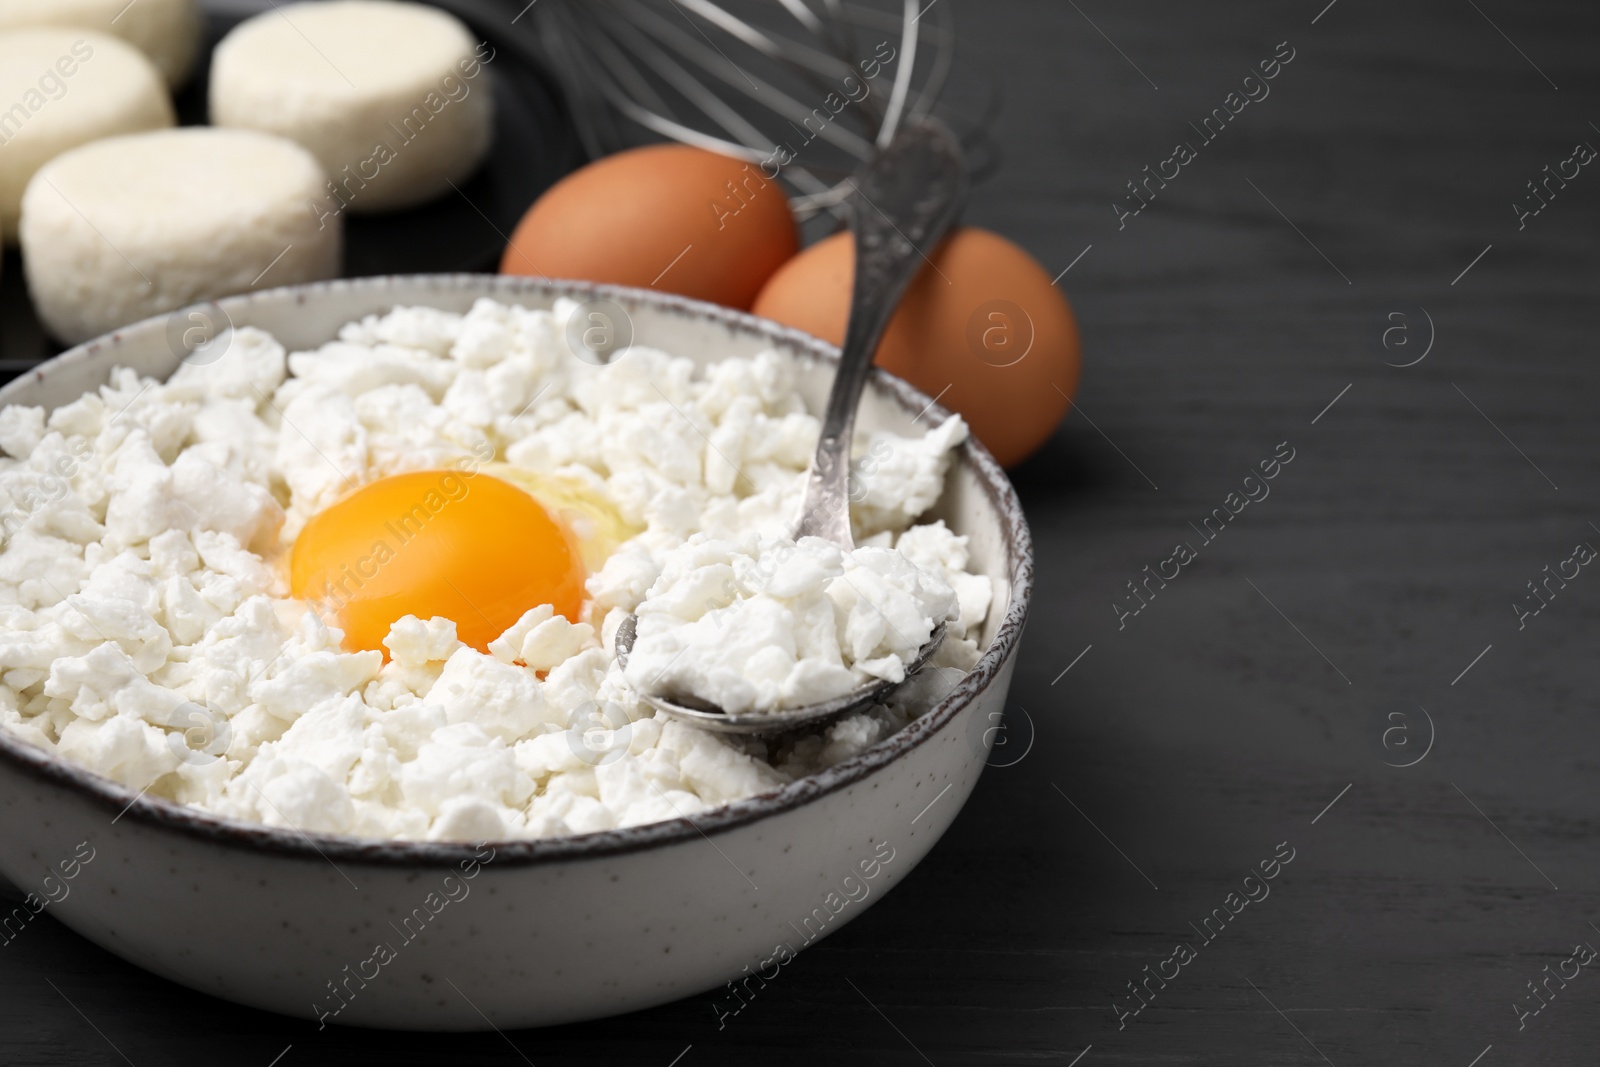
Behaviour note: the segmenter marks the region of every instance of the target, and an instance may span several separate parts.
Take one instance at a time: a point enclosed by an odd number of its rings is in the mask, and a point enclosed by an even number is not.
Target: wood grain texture
[[[212,1001],[147,976],[43,920],[0,954],[0,1063],[272,1064],[375,1063],[889,1064],[1440,1065],[1592,1065],[1600,1056],[1600,973],[1583,972],[1520,1032],[1512,1002],[1581,940],[1600,945],[1595,639],[1600,632],[1600,575],[1582,574],[1521,631],[1510,605],[1530,579],[1600,532],[1600,374],[1594,367],[1600,172],[1586,169],[1520,232],[1510,203],[1581,139],[1600,146],[1600,17],[1583,1],[1292,4],[993,0],[959,9],[968,84],[1003,79],[1007,106],[994,132],[1005,166],[974,194],[969,219],[1018,239],[1055,273],[1092,245],[1062,281],[1082,321],[1086,359],[1080,410],[1016,477],[1040,547],[1039,587],[998,755],[974,796],[946,839],[892,896],[804,955],[722,1030],[706,996],[609,1021],[545,1031],[454,1038],[325,1030]],[[1297,52],[1272,85],[1121,231],[1111,203],[1284,40]],[[1294,462],[1122,630],[1111,605],[1146,564],[1154,565],[1284,440]],[[1296,851],[1263,900],[1248,906],[1122,1029],[1113,1006],[1283,841]],[[1438,333],[1429,358],[1407,369],[1379,341],[1396,311],[1419,336],[1425,307]],[[1428,757],[1401,770],[1427,737],[1419,706],[1436,727]]]

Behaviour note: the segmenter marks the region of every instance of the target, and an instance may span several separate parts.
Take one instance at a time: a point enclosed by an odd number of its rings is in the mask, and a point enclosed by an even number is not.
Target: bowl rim
[[[222,845],[302,859],[385,867],[447,867],[482,858],[482,848],[492,847],[495,868],[609,857],[668,846],[731,831],[804,806],[861,781],[927,742],[997,680],[1019,644],[1032,594],[1034,564],[1030,531],[1014,487],[987,449],[971,435],[957,450],[958,461],[971,469],[1000,519],[1003,546],[1011,565],[1009,603],[994,638],[972,671],[937,705],[899,731],[848,760],[774,789],[688,816],[624,828],[545,838],[477,843],[380,839],[279,828],[220,815],[139,792],[30,743],[0,726],[0,761],[36,779],[68,788],[133,821]],[[816,337],[742,311],[659,291],[570,280],[462,273],[369,276],[285,286],[215,300],[228,313],[292,298],[297,304],[405,286],[472,292],[490,298],[542,295],[645,305],[665,315],[709,321],[768,342],[791,355],[821,363],[838,363],[838,348]],[[28,378],[37,382],[76,364],[102,361],[115,368],[115,353],[127,337],[163,328],[169,315],[158,315],[80,344],[28,371],[0,389],[0,406],[15,402],[6,395]],[[951,413],[913,385],[874,366],[869,385],[907,413],[946,416]]]

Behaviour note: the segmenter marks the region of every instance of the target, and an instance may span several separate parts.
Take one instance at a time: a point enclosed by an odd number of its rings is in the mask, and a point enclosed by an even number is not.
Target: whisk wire
[[[561,83],[584,150],[595,158],[639,142],[639,130],[762,165],[767,178],[779,174],[796,193],[790,203],[801,220],[823,210],[843,215],[850,188],[842,181],[884,147],[907,120],[934,113],[954,65],[953,1],[901,0],[894,11],[856,0],[542,0],[510,32],[519,51],[535,50]],[[435,0],[483,25],[500,24],[507,3],[520,9],[522,0]],[[886,34],[869,56],[861,51],[862,32]],[[893,70],[886,94],[873,80]]]

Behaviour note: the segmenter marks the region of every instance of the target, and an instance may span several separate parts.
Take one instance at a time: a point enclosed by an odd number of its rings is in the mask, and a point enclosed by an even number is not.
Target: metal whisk
[[[515,0],[435,0],[481,27],[511,21],[505,43],[537,57],[560,80],[585,150],[594,158],[659,136],[706,148],[760,165],[768,178],[781,177],[794,189],[793,208],[802,221],[824,210],[843,215],[850,174],[856,173],[908,120],[936,113],[956,130],[983,131],[986,121],[963,120],[937,105],[953,69],[952,0],[884,0],[878,5],[831,0]],[[975,131],[962,138],[979,171],[989,154]]]

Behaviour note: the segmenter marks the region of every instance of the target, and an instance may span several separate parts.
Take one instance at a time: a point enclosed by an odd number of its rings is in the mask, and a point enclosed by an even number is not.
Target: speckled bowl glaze
[[[303,834],[233,821],[133,792],[0,731],[0,872],[75,931],[127,960],[194,989],[248,1005],[338,1025],[424,1030],[512,1029],[619,1014],[695,994],[706,995],[708,1018],[740,1007],[734,991],[774,979],[795,952],[853,919],[911,872],[956,817],[983,769],[1009,684],[1033,578],[1029,533],[1012,486],[984,448],[971,442],[961,450],[935,514],[969,537],[974,564],[997,588],[979,665],[928,714],[858,757],[778,790],[681,820],[564,838],[481,846],[376,841]],[[806,402],[818,410],[830,380],[833,347],[752,316],[659,293],[517,278],[451,275],[344,280],[250,294],[220,302],[235,324],[262,326],[293,350],[315,348],[350,320],[405,304],[464,311],[479,297],[547,308],[558,296],[613,301],[630,314],[636,341],[706,362],[774,347],[801,358]],[[0,390],[0,402],[58,406],[103,383],[117,364],[163,379],[179,364],[162,317],[77,347]],[[944,414],[926,395],[880,371],[862,401],[862,426],[912,432]]]

